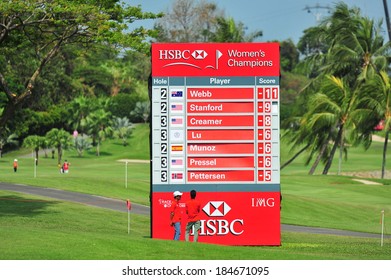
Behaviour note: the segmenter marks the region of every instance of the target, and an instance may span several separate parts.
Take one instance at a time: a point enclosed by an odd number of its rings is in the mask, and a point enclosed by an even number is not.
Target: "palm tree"
[[[130,116],[133,116],[137,118],[141,118],[144,122],[145,123],[147,122],[149,117],[150,111],[150,103],[147,101],[143,101],[145,102],[137,102],[135,108],[130,112]]]
[[[127,143],[127,139],[131,136],[133,127],[133,125],[134,124],[130,123],[129,119],[125,117],[124,118],[120,118],[118,117],[114,119],[113,118],[112,126],[113,127],[111,127],[114,133],[114,137],[115,136],[122,140],[123,145],[125,146],[129,143]]]
[[[306,61],[312,74],[317,75],[308,88],[320,93],[311,98],[313,106],[311,112],[316,115],[311,117],[313,125],[318,125],[323,122],[327,124],[325,128],[328,132],[323,140],[326,145],[331,141],[335,142],[329,153],[323,174],[327,174],[330,167],[336,150],[339,144],[341,150],[340,163],[344,144],[347,124],[353,122],[352,116],[360,118],[355,108],[362,96],[361,89],[364,83],[372,78],[374,74],[385,68],[390,48],[390,43],[384,44],[380,31],[380,24],[375,24],[373,20],[362,17],[358,9],[349,9],[345,3],[338,3],[334,13],[317,28],[317,33],[311,33],[317,40],[328,42],[329,49],[325,53],[320,52],[308,57]],[[319,156],[324,157],[324,148],[319,147]],[[368,139],[368,134],[353,140]],[[350,135],[358,135],[353,130]],[[357,129],[352,125],[351,129]],[[365,133],[371,133],[367,129]]]
[[[89,150],[92,146],[90,142],[89,137],[86,135],[81,135],[83,136],[78,136],[74,138],[74,146],[79,156],[82,157],[85,150]]]
[[[88,115],[82,123],[82,124],[86,129],[87,133],[91,136],[93,141],[93,145],[97,147],[97,156],[101,155],[100,154],[100,145],[103,140],[111,133],[110,123],[111,117],[111,113],[102,109],[98,109]]]
[[[88,115],[89,111],[89,103],[87,98],[83,96],[79,96],[71,101],[69,104],[69,109],[70,117],[68,121],[68,123],[73,129],[78,130],[80,129],[80,124],[81,120],[85,118]]]
[[[312,109],[310,120],[310,127],[321,126],[325,127],[328,133],[333,133],[334,130],[337,133],[334,139],[334,143],[323,171],[323,174],[327,174],[332,162],[335,153],[338,146],[342,149],[344,148],[344,133],[347,128],[352,122],[351,114],[354,111],[357,99],[357,91],[353,90],[348,86],[346,81],[340,78],[333,76],[327,76],[324,81],[320,92],[316,94],[311,98],[310,102]]]
[[[35,152],[35,157],[36,159],[35,164],[38,165],[39,152],[40,148],[45,146],[46,141],[47,141],[45,137],[36,135],[31,135],[27,137],[26,137],[23,142],[23,146],[28,148],[32,148]]]
[[[47,140],[48,139],[50,145],[56,148],[57,148],[58,156],[58,164],[61,165],[62,156],[62,152],[63,150],[68,148],[70,144],[71,136],[72,135],[63,129],[52,128],[46,135]]]
[[[6,144],[16,145],[20,144],[19,143],[17,139],[18,137],[17,135],[13,133],[11,134],[8,129],[4,129],[0,134],[0,158],[2,157],[2,153],[3,149]]]
[[[257,38],[263,35],[262,31],[255,32],[246,36],[245,31],[246,29],[242,22],[236,23],[233,18],[227,17],[229,18],[219,17],[217,19],[217,28],[215,33],[211,34],[211,41],[218,42],[252,42]]]
[[[381,177],[383,180],[385,173],[387,147],[391,125],[391,81],[389,76],[385,71],[381,71],[363,87],[363,97],[360,104],[365,104],[364,110],[362,108],[364,118],[361,119],[360,127],[368,123],[369,118],[374,118],[374,123],[380,120],[384,120],[384,126],[385,136],[383,148],[382,164]]]

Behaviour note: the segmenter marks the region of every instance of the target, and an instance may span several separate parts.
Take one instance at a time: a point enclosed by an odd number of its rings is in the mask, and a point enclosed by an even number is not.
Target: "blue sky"
[[[303,30],[317,24],[317,18],[328,15],[329,8],[333,8],[338,1],[332,0],[320,0],[316,1],[310,0],[209,0],[207,1],[216,3],[221,10],[224,10],[226,16],[233,17],[235,21],[241,21],[247,27],[249,32],[263,30],[263,36],[259,41],[281,40],[292,39],[296,44],[302,35]],[[363,15],[376,20],[382,19],[385,23],[385,16],[383,4],[383,0],[345,0],[344,2],[350,7],[356,6],[360,8]],[[172,6],[173,0],[126,0],[125,2],[131,5],[141,5],[144,11],[157,12],[161,11],[165,12]],[[153,21],[149,20],[142,23],[146,27],[153,27]],[[387,0],[388,8],[391,14],[391,1]],[[384,24],[384,38],[388,37]],[[310,13],[305,8],[310,6]],[[318,6],[326,8],[315,8]]]

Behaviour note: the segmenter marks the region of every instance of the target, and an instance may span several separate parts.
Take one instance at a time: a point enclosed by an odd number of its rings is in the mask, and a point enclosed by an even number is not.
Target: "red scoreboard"
[[[201,219],[200,242],[230,245],[280,245],[280,167],[279,88],[280,76],[278,43],[157,43],[152,45],[151,110],[151,230],[152,238],[172,239],[174,234],[170,222],[170,208],[173,198],[173,192],[177,190],[184,193],[180,202],[183,211],[181,240],[183,240],[186,222],[185,203],[190,197],[189,192],[194,188],[197,192],[197,198],[202,204]]]

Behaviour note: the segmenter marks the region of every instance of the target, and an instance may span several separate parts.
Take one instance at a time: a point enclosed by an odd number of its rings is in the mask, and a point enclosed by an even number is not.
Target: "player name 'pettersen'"
[[[205,105],[201,105],[191,104],[189,110],[189,111],[194,112],[199,112],[204,111],[208,112],[219,111],[223,111],[223,104],[217,105],[213,105],[209,104]]]
[[[189,172],[189,179],[192,180],[224,180],[226,179],[226,175],[223,173],[197,173]]]

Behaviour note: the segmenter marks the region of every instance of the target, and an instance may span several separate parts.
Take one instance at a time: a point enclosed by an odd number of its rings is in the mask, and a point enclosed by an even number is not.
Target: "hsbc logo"
[[[161,67],[190,67],[200,69],[204,69],[208,68],[217,70],[219,67],[219,60],[223,55],[221,51],[217,50],[214,51],[214,55],[209,53],[201,49],[193,50],[167,49],[163,49],[158,51],[158,56],[159,60],[167,61],[167,64],[165,64]]]
[[[193,50],[192,56],[194,59],[201,60],[207,57],[208,55],[206,51],[202,50],[195,50],[194,52]]]
[[[222,217],[226,215],[231,209],[231,208],[226,202],[222,201],[209,201],[203,208],[203,210],[208,216],[213,217]]]
[[[159,59],[164,60],[187,60],[192,58],[190,57],[192,57],[197,60],[201,60],[206,58],[208,55],[207,51],[201,50],[195,50],[192,52],[189,50],[159,50]]]

